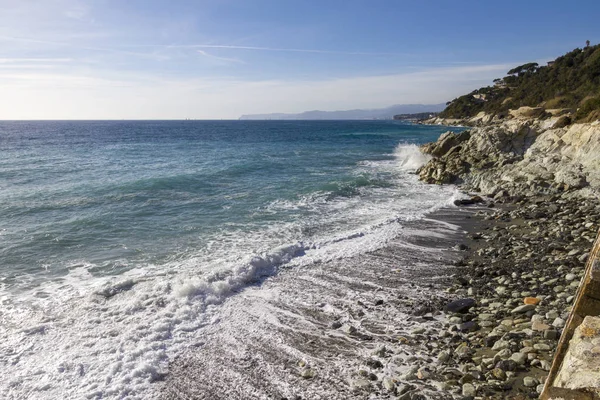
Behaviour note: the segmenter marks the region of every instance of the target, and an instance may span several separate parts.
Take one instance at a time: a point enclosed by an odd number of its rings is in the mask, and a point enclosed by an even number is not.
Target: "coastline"
[[[457,324],[449,329],[464,333],[464,342],[443,356],[462,373],[447,377],[449,385],[445,389],[465,398],[538,398],[543,389],[561,333],[567,322],[576,291],[582,278],[586,261],[600,227],[600,213],[597,151],[600,147],[599,122],[571,124],[570,119],[559,113],[548,118],[531,117],[529,107],[511,111],[512,118],[504,119],[483,113],[461,123],[472,127],[458,134],[446,133],[436,141],[422,146],[421,150],[432,157],[418,172],[421,180],[429,183],[456,184],[464,192],[475,192],[486,198],[474,197],[472,204],[486,203],[497,210],[478,211],[476,229],[469,231],[465,257],[459,263],[463,276],[455,282],[451,290],[462,297],[463,308],[449,315],[448,321]],[[449,123],[454,126],[457,121],[433,120],[436,124]]]
[[[160,390],[160,398],[171,400],[189,398],[224,400],[257,398],[290,399],[521,399],[538,397],[581,276],[587,253],[593,242],[600,217],[600,207],[589,200],[587,204],[575,203],[567,199],[538,197],[500,204],[494,203],[444,208],[432,213],[409,229],[426,229],[419,235],[399,237],[382,249],[348,259],[329,262],[326,268],[296,271],[287,278],[306,282],[304,301],[288,303],[297,296],[276,292],[277,282],[269,281],[262,289],[273,295],[255,297],[252,289],[243,294],[245,308],[238,303],[228,305],[228,320],[236,321],[237,329],[217,322],[211,331],[222,340],[212,342],[210,328],[205,341],[172,363]],[[286,309],[286,317],[276,322],[262,320],[256,311],[267,305]],[[269,338],[254,337],[250,324],[273,324],[274,334]],[[331,297],[325,299],[311,296],[310,285],[329,285]],[[412,266],[397,266],[396,251],[405,259],[407,246],[413,249]],[[572,243],[568,235],[581,224],[580,218],[585,218],[583,239]],[[231,331],[228,341],[216,334],[224,329]],[[456,302],[470,299],[465,307],[456,307]],[[588,210],[587,217],[571,217],[582,212]]]
[[[268,293],[257,296],[252,287],[235,297],[238,302],[227,305],[226,320],[235,321],[237,327],[221,326],[221,320],[208,330],[206,339],[172,363],[160,390],[160,398],[172,400],[188,398],[209,399],[427,399],[514,399],[537,398],[541,391],[584,268],[585,261],[599,228],[600,206],[594,198],[575,198],[570,190],[559,194],[537,194],[475,198],[474,204],[443,208],[414,223],[413,235],[401,236],[382,249],[350,258],[329,262],[325,268],[302,269],[278,276],[264,283],[262,289]],[[304,282],[299,293],[279,293],[276,287],[278,279],[292,279]],[[256,323],[272,325],[273,335],[267,338],[253,336],[251,326]],[[276,321],[266,321],[260,310],[265,307],[281,310]],[[311,285],[328,288],[329,298],[311,296]],[[411,265],[396,266],[397,259],[406,260],[407,250],[412,252]],[[225,340],[221,339],[223,328],[231,333]]]
[[[417,172],[426,183],[454,184],[464,193],[482,193],[471,201],[455,203],[459,207],[438,210],[416,224],[413,235],[401,235],[380,250],[318,266],[280,275],[262,285],[266,295],[254,296],[252,288],[237,296],[236,302],[228,305],[227,321],[236,321],[236,328],[215,323],[214,332],[230,331],[230,337],[213,342],[209,333],[206,341],[173,362],[161,390],[161,399],[203,398],[214,399],[272,398],[277,399],[514,399],[537,398],[542,388],[600,222],[600,205],[593,195],[597,189],[592,157],[597,142],[589,139],[597,124],[554,127],[557,121],[515,120],[476,127],[458,134],[445,133],[435,142],[420,147],[433,158]],[[276,282],[282,278],[304,282],[291,293],[278,293]],[[274,330],[269,338],[253,337],[252,326],[257,323],[269,325],[256,331]],[[328,288],[317,296],[311,296],[311,285]],[[265,317],[259,309],[279,310],[276,316]],[[569,154],[557,162],[547,154]],[[405,265],[395,265],[396,260],[405,260]]]
[[[227,301],[223,318],[207,329],[204,340],[170,365],[159,395],[160,399],[316,399],[421,398],[446,399],[448,395],[434,371],[436,354],[445,332],[444,305],[457,296],[447,292],[462,252],[455,249],[456,244],[464,241],[465,232],[458,226],[468,220],[473,211],[450,207],[435,211],[422,220],[403,221],[405,233],[390,241],[384,248],[357,256],[294,269],[263,282],[260,289],[251,287]],[[271,332],[268,336],[256,336],[257,332]]]
[[[586,260],[599,228],[600,206],[593,200],[576,201],[558,196],[528,198],[491,208],[479,208],[466,228],[468,232],[464,257],[458,262],[459,278],[453,282],[451,291],[461,299],[472,299],[473,306],[447,315],[448,328],[457,339],[438,360],[445,360],[449,369],[453,367],[462,373],[453,372],[444,375],[448,378],[446,389],[457,395],[495,399],[514,399],[537,398],[542,391],[562,329],[565,325],[575,293],[583,274]]]

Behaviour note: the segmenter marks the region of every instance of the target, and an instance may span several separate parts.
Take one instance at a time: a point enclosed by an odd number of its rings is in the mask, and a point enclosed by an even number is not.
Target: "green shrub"
[[[494,82],[502,82],[505,86],[494,86],[481,88],[451,101],[439,116],[446,118],[464,118],[471,117],[482,111],[494,114],[503,112],[523,106],[543,106],[547,108],[569,108],[582,110],[576,115],[577,119],[585,118],[591,110],[596,110],[595,102],[586,101],[580,105],[583,100],[591,96],[597,98],[600,93],[600,45],[574,50],[556,59],[552,66],[540,66],[535,63],[528,63],[509,70],[507,76]],[[481,101],[472,96],[478,94],[486,94],[486,101]]]

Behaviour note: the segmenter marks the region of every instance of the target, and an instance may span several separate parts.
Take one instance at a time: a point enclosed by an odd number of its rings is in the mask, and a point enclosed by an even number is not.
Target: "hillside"
[[[479,89],[448,102],[445,110],[440,114],[440,118],[467,118],[472,117],[483,111],[489,114],[504,116],[510,109],[517,109],[522,106],[539,107],[546,109],[571,109],[574,113],[573,118],[580,122],[588,122],[600,119],[600,45],[588,46],[582,49],[578,48],[560,57],[544,66],[540,66],[536,63],[529,63],[518,66],[508,71],[506,77],[494,80],[494,86],[490,86]]]

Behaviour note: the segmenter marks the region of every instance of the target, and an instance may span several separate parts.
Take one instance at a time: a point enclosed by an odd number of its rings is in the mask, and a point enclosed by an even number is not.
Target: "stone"
[[[544,370],[545,371],[549,371],[551,368],[551,362],[547,360],[541,360],[540,363],[540,369]]]
[[[476,390],[473,384],[469,383],[465,383],[462,387],[462,395],[468,397],[475,397],[476,393]]]
[[[511,114],[514,118],[521,119],[525,119],[538,118],[542,116],[545,112],[544,108],[540,107],[535,107],[523,106],[517,109],[513,109],[509,110],[509,114]]]
[[[418,366],[414,366],[412,367],[402,375],[401,379],[404,380],[413,380],[417,379],[417,378],[416,374],[418,370]]]
[[[555,293],[559,293],[565,290],[564,286],[558,285],[553,288],[553,290]]]
[[[476,331],[480,329],[480,327],[476,322],[472,321],[468,321],[459,325],[458,328],[461,332],[472,332]]]
[[[513,314],[519,314],[527,312],[535,309],[536,306],[532,304],[525,304],[515,308],[510,312]]]
[[[508,359],[510,360],[502,360],[497,362],[495,366],[497,368],[499,368],[505,371],[515,371],[517,368],[517,363],[513,360]]]
[[[543,351],[547,351],[551,350],[551,346],[547,344],[543,343],[537,343],[533,346],[535,350]]]
[[[359,378],[352,381],[351,384],[352,389],[357,391],[362,390],[366,390],[370,389],[371,385],[370,381],[364,378]]]
[[[525,297],[524,300],[524,304],[527,305],[536,305],[540,303],[541,299],[540,299],[536,297]]]
[[[503,369],[499,368],[493,368],[491,372],[492,376],[499,380],[504,381],[506,378],[507,377],[505,372]]]
[[[383,358],[384,357],[385,357],[388,351],[386,347],[387,346],[380,346],[375,350],[373,351],[372,355]]]
[[[544,388],[544,384],[539,384],[536,388],[536,392],[538,395],[541,394]]]
[[[423,380],[424,380],[430,377],[431,375],[431,373],[424,367],[421,368],[420,367],[416,374],[418,379]]]
[[[351,335],[356,333],[357,331],[357,330],[354,326],[347,324],[346,324],[342,326],[342,330],[347,334]]]
[[[301,376],[306,379],[310,379],[315,377],[316,376],[316,372],[312,369],[311,368],[307,368],[302,371]]]
[[[510,349],[504,349],[498,352],[497,352],[494,358],[497,361],[504,360],[508,359],[511,355],[512,353]]]
[[[505,286],[500,286],[496,287],[495,291],[498,295],[502,295],[506,293],[507,289]]]
[[[482,313],[478,315],[479,322],[480,321],[487,321],[492,320],[496,317],[495,316],[494,314],[486,313]]]
[[[559,338],[559,334],[558,331],[549,329],[544,331],[543,334],[544,339],[551,340],[556,340]]]
[[[374,369],[379,369],[383,368],[383,364],[378,360],[372,359],[370,359],[366,361],[366,365],[371,368]]]
[[[402,383],[398,383],[397,388],[396,390],[397,394],[401,395],[407,393],[415,388],[414,387],[414,386],[410,384]]]
[[[553,326],[557,328],[563,328],[565,325],[565,320],[559,317],[558,317],[553,321],[552,326]]]
[[[554,310],[550,310],[552,311],[547,312],[545,316],[547,317],[545,318],[549,320],[553,320],[558,317],[559,317],[559,315],[558,311]]]
[[[382,384],[385,389],[389,392],[395,393],[394,392],[396,391],[396,385],[393,379],[389,378],[390,377],[386,377],[382,380]]]
[[[468,310],[476,305],[476,301],[471,298],[464,298],[466,299],[461,299],[453,301],[447,304],[444,308],[444,312],[462,313],[466,313]]]
[[[449,352],[445,351],[441,351],[438,355],[438,357],[437,358],[439,363],[441,364],[445,363],[450,360],[450,356]]]
[[[415,335],[422,334],[425,332],[425,328],[421,327],[417,327],[411,331],[411,334]]]
[[[469,357],[471,355],[472,351],[466,343],[462,343],[455,349],[454,353],[461,359],[464,359]]]
[[[527,376],[523,378],[523,385],[526,387],[536,387],[539,383],[539,381],[533,377]]]
[[[497,340],[492,347],[493,352],[494,351],[498,351],[503,350],[508,348],[510,344],[507,341],[503,340]]]
[[[531,325],[532,330],[537,331],[545,331],[551,328],[550,327],[550,326],[546,324],[539,321],[540,320],[536,320],[532,322],[532,327]]]
[[[525,364],[527,359],[527,354],[525,353],[519,352],[517,353],[513,353],[510,358],[511,360],[515,361],[517,365],[523,365]]]

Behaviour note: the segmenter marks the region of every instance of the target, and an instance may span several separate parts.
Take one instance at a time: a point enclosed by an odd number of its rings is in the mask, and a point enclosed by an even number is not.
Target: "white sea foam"
[[[427,163],[432,157],[421,152],[418,146],[414,144],[399,144],[396,148],[394,152],[395,156],[399,162],[400,167],[407,170],[415,170]]]

